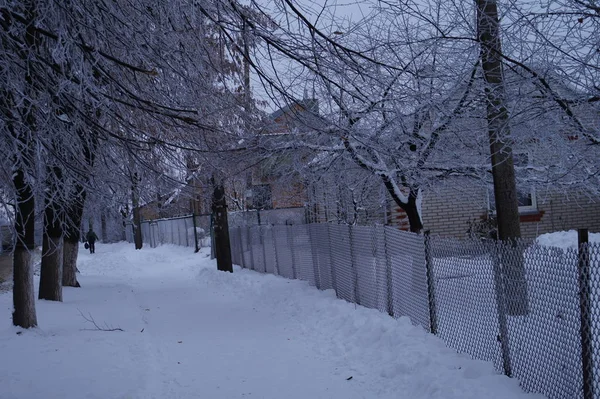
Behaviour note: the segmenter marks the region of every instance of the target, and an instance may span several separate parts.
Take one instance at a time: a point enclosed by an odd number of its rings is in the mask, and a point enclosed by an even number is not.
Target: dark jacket
[[[98,238],[94,231],[91,230],[87,233],[86,237],[87,241],[91,243],[95,243],[94,242],[99,239]]]

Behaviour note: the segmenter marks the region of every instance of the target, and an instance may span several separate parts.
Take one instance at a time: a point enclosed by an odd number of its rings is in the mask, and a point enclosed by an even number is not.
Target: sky
[[[370,11],[369,1],[328,0],[322,1],[300,0],[294,2],[307,18],[324,32],[335,36],[334,32],[344,32],[349,25],[358,21]],[[266,52],[264,47],[259,46],[255,55],[257,62],[273,76],[273,66],[278,72],[278,77],[282,79],[282,85],[286,86],[286,90],[298,98],[312,97],[312,89],[309,81],[290,79],[281,73],[294,64],[282,59],[277,59],[271,64],[270,55]],[[265,101],[264,109],[270,113],[286,105],[281,101],[280,94],[273,94],[269,88],[265,88],[258,75],[254,71],[252,79],[253,90],[255,98]],[[259,0],[255,2],[272,14],[277,22],[283,26],[293,26],[297,22],[288,14],[282,13],[274,1],[264,0]]]

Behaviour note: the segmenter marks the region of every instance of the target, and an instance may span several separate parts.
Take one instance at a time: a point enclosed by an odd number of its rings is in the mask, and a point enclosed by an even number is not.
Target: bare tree
[[[264,42],[263,61],[255,54],[252,67],[270,92],[291,104],[301,102],[297,87],[315,89],[322,105],[319,122],[307,125],[317,134],[291,133],[291,143],[272,145],[265,150],[275,152],[302,147],[333,156],[342,153],[362,168],[379,177],[396,204],[406,212],[413,232],[422,228],[418,205],[421,192],[456,177],[466,177],[486,187],[495,180],[500,198],[496,202],[503,238],[520,236],[512,151],[511,125],[518,136],[519,151],[556,152],[556,144],[560,142],[562,152],[572,154],[556,163],[539,164],[520,173],[520,181],[530,186],[543,186],[559,180],[563,185],[588,190],[583,181],[595,177],[596,166],[590,168],[590,150],[574,155],[581,150],[559,136],[546,134],[542,141],[537,131],[523,128],[528,124],[567,116],[555,126],[571,129],[594,142],[595,134],[576,109],[573,96],[561,99],[559,85],[548,77],[537,62],[545,66],[560,58],[560,65],[579,71],[579,76],[595,76],[594,66],[585,64],[584,50],[591,55],[584,42],[598,28],[584,25],[582,37],[565,40],[566,30],[537,32],[534,18],[563,18],[569,11],[553,9],[539,13],[515,3],[507,4],[505,27],[508,43],[504,50],[499,43],[499,29],[494,2],[458,3],[432,2],[373,2],[371,11],[351,24],[331,15],[326,6],[314,11],[288,0],[280,0],[268,7],[253,2],[254,7],[270,14],[277,23],[275,28],[261,24],[247,10],[230,3],[226,6],[240,15],[239,21],[222,24],[223,29],[241,29],[242,23]],[[584,13],[594,10],[586,2],[577,5],[580,18],[572,18],[574,24],[586,25],[591,17]],[[577,61],[562,47],[562,40],[578,50]],[[512,75],[510,86],[502,80],[503,65]],[[530,34],[541,38],[532,45],[523,45]],[[521,92],[523,85],[536,87],[537,91]],[[543,43],[553,37],[550,46]],[[557,107],[548,107],[551,100]],[[594,101],[595,95],[584,101]]]
[[[76,286],[76,242],[86,199],[108,176],[97,174],[98,160],[93,153],[100,147],[105,155],[115,148],[125,149],[121,164],[127,166],[130,154],[135,162],[131,174],[135,179],[145,168],[157,170],[134,153],[139,149],[160,148],[164,166],[180,158],[181,151],[209,153],[216,149],[228,151],[238,131],[227,127],[239,126],[247,107],[230,77],[238,64],[232,57],[219,53],[218,49],[225,49],[193,2],[183,1],[168,5],[134,0],[121,2],[73,0],[66,3],[54,1],[39,3],[29,0],[0,6],[2,52],[2,120],[3,154],[10,158],[14,167],[12,191],[16,196],[15,229],[18,238],[15,253],[15,306],[14,323],[26,327],[36,326],[30,252],[34,245],[34,196],[44,193],[45,216],[43,266],[40,297],[59,300],[61,283]],[[67,256],[64,260],[60,253],[62,235],[66,237]],[[213,11],[212,3],[206,0],[205,5]]]

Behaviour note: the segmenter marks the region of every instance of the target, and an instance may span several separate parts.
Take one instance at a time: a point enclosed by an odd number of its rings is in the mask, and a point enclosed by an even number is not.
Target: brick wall
[[[521,230],[523,238],[533,238],[541,234],[556,231],[584,228],[588,228],[591,232],[600,232],[600,201],[595,201],[582,195],[571,195],[567,198],[562,194],[537,194],[537,212],[521,213]],[[422,217],[425,230],[430,230],[432,234],[462,238],[466,236],[469,221],[481,218],[487,211],[487,195],[485,190],[480,187],[473,187],[459,192],[455,189],[450,188],[424,193],[422,207]]]
[[[424,230],[430,230],[432,234],[451,237],[466,237],[469,226],[468,222],[475,220],[480,220],[482,216],[487,213],[487,194],[485,190],[480,187],[468,187],[460,191],[450,188],[438,190],[435,192],[430,191],[423,194],[422,211],[422,217]]]
[[[544,214],[538,222],[521,222],[522,235],[525,237],[534,237],[540,234],[555,231],[568,230],[582,228],[587,228],[593,232],[600,232],[600,201],[595,201],[582,195],[570,195],[567,199],[564,195],[554,194],[546,196],[547,198],[538,198],[538,210]]]

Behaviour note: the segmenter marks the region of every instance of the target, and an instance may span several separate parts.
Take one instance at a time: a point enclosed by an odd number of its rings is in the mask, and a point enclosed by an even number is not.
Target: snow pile
[[[577,251],[578,245],[578,240],[577,236],[578,234],[576,230],[571,230],[567,231],[561,231],[550,233],[543,234],[537,237],[536,241],[540,245],[550,247],[555,247],[560,248],[564,250],[572,249]],[[600,243],[600,233],[589,233],[589,243]]]
[[[442,341],[403,318],[395,320],[377,311],[355,306],[337,299],[332,291],[319,291],[305,283],[235,268],[234,274],[218,272],[206,249],[195,255],[192,248],[169,246],[134,251],[132,244],[98,245],[96,255],[80,251],[81,289],[65,288],[64,303],[37,301],[39,329],[26,331],[10,326],[11,294],[0,294],[0,352],[6,360],[0,363],[0,396],[5,399],[49,397],[54,398],[121,398],[125,399],[218,398],[392,398],[403,397],[415,399],[539,398],[543,396],[523,393],[516,380],[497,374],[490,363],[472,360],[447,348]],[[101,331],[84,318],[92,318],[101,329],[119,328],[125,331]]]

